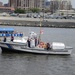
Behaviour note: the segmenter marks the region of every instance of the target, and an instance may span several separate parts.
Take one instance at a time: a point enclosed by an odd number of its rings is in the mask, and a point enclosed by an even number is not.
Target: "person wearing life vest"
[[[28,46],[30,49],[30,41],[29,37],[27,41],[28,42]]]
[[[48,42],[47,44],[47,50],[51,49],[50,48],[50,44]]]
[[[40,42],[39,46],[40,48],[44,48],[44,42]]]
[[[14,38],[12,34],[11,36],[11,40],[13,43]]]
[[[37,46],[37,37],[33,38],[35,39],[35,46]]]
[[[4,40],[2,41],[6,42],[6,36],[4,36]]]

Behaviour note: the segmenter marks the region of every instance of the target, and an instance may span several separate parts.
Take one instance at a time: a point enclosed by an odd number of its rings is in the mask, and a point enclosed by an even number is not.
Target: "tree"
[[[30,9],[34,14],[36,12],[37,13],[41,10],[37,8],[32,8],[34,9]]]
[[[23,9],[17,9],[13,12],[18,13],[25,13],[25,10]]]
[[[61,14],[62,15],[64,15],[63,11]]]

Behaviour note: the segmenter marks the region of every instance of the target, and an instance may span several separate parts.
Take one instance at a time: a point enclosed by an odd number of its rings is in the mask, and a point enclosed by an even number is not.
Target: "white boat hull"
[[[59,49],[61,50],[51,50],[53,49],[48,50],[43,48],[36,48],[38,47],[32,48],[27,48],[29,47],[25,46],[27,44],[16,43],[9,42],[11,43],[6,42],[8,43],[0,42],[0,46],[2,50],[2,52],[18,52],[22,53],[20,52],[26,53],[30,53],[43,54],[48,54],[61,55],[67,55],[71,54],[72,50],[72,48],[71,47],[63,49],[64,50]]]

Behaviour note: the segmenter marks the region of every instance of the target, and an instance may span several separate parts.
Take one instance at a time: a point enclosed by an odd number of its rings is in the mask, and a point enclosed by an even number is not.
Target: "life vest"
[[[39,47],[40,48],[44,48],[44,42],[40,42]]]

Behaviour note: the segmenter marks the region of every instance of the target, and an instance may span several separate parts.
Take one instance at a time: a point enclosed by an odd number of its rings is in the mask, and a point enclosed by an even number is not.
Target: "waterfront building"
[[[59,4],[60,4],[58,0],[51,0],[50,3],[50,9],[51,13],[54,13],[58,8],[59,10]]]
[[[4,3],[0,2],[0,6],[3,6],[3,4]]]
[[[17,8],[15,7],[19,6],[17,4],[17,0],[9,0],[9,7]],[[18,1],[19,1],[20,0],[18,0]]]
[[[42,10],[43,9],[45,0],[9,0],[9,5],[10,7],[14,7],[15,9],[20,8],[21,9],[25,9],[38,8]]]
[[[71,10],[72,6],[71,4],[71,0],[62,0],[60,5],[60,9],[63,10]]]
[[[14,8],[10,7],[1,6],[0,9],[0,13],[5,12],[9,13],[10,12],[14,12]]]
[[[7,2],[6,4],[3,5],[6,7],[8,7],[9,6]]]
[[[51,13],[53,13],[57,10],[71,10],[72,6],[71,4],[71,0],[51,0],[50,3],[50,7]]]
[[[73,10],[58,10],[54,13],[56,13],[56,15],[60,15],[61,16],[63,12],[63,16],[74,16],[75,15],[75,11]]]
[[[50,11],[50,1],[45,0],[45,9],[48,11]]]

